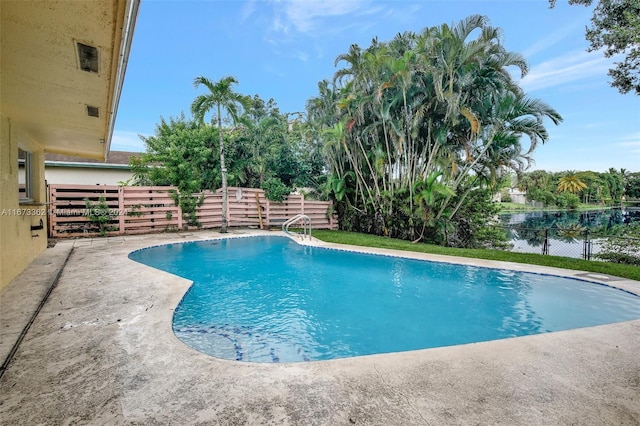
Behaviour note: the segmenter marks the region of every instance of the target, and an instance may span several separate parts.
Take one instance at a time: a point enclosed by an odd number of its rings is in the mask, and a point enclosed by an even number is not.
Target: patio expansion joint
[[[48,299],[51,293],[56,286],[65,267],[74,249],[73,245],[68,252],[60,268],[58,268],[56,273],[48,285],[46,292],[28,321],[20,333],[0,368],[0,378],[2,378],[24,338],[44,305]]]

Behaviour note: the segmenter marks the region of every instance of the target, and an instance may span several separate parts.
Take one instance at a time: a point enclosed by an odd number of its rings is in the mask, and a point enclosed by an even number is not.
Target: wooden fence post
[[[330,201],[330,203],[328,211],[332,211],[331,212],[329,215],[329,225],[331,230],[335,229],[334,228],[333,214],[332,201]]]
[[[259,222],[260,229],[263,230],[264,228],[262,213],[262,208],[260,203],[259,194],[256,190],[255,195],[255,197],[257,206],[257,210],[258,214]]]
[[[118,234],[121,235],[126,233],[126,223],[125,219],[126,215],[124,204],[124,188],[126,187],[121,186],[118,190],[118,209],[119,229]]]
[[[177,221],[178,225],[178,231],[181,231],[183,227],[183,215],[182,208],[180,203],[178,203],[178,216]],[[179,189],[176,188],[176,196],[178,200],[179,198]]]
[[[270,229],[271,220],[270,213],[270,201],[267,197],[266,199],[266,225],[267,229]]]
[[[229,201],[229,190],[228,186],[226,190],[227,192],[226,196],[227,200],[226,207],[226,212],[224,212],[226,219],[228,228],[230,225],[231,220],[230,215],[230,205],[231,203]]]

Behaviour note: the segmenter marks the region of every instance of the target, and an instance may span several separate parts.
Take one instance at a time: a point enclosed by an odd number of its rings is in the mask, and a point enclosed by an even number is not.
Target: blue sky
[[[584,30],[591,16],[591,8],[567,5],[566,0],[559,0],[555,9],[549,9],[547,0],[457,1],[306,0],[192,1],[142,0],[117,117],[111,150],[144,151],[144,145],[137,135],[152,135],[160,118],[178,117],[183,111],[188,117],[191,101],[205,89],[195,90],[193,79],[201,74],[215,81],[229,74],[240,80],[235,89],[240,93],[275,99],[282,113],[303,111],[306,100],[317,95],[317,83],[323,79],[331,79],[335,71],[334,60],[354,43],[366,48],[373,37],[386,42],[399,32],[414,31],[443,23],[455,23],[472,14],[486,15],[493,26],[502,29],[503,43],[508,50],[522,53],[529,61],[530,71],[520,84],[529,95],[547,102],[563,116],[564,122],[558,127],[549,122],[550,141],[534,152],[535,165],[531,168],[551,171],[574,170],[606,171],[611,167],[640,172],[640,96],[622,95],[608,84],[607,70],[614,61],[597,52],[587,53],[588,42],[584,39]]]

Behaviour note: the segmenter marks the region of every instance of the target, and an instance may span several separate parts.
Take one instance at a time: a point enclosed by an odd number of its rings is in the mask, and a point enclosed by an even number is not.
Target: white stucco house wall
[[[517,188],[511,187],[509,188],[503,189],[508,195],[510,198],[512,203],[521,204],[526,204],[527,202],[526,197],[526,193]],[[493,195],[493,201],[500,202],[502,198],[502,192],[499,192]]]
[[[39,213],[47,207],[45,157],[48,153],[85,157],[100,162],[108,158],[119,103],[139,8],[140,0],[103,0],[81,1],[57,0],[36,1],[32,0],[10,1],[0,0],[0,251],[0,292],[27,267],[29,263],[47,248],[47,216]],[[27,171],[20,174],[20,165]]]
[[[117,185],[123,182],[130,180],[133,176],[129,162],[130,157],[142,154],[141,153],[124,151],[110,151],[106,161],[98,161],[79,157],[75,157],[55,154],[45,154],[45,179],[48,184],[72,184],[95,185]]]

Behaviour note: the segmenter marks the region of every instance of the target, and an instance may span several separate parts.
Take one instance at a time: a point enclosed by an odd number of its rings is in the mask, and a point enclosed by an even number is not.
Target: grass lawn
[[[581,259],[536,254],[520,253],[499,250],[481,249],[465,249],[445,247],[421,243],[412,243],[407,241],[352,232],[321,230],[313,230],[312,236],[326,242],[369,247],[374,247],[417,252],[492,260],[513,262],[585,271],[606,274],[640,281],[640,267],[597,261],[589,261]]]

